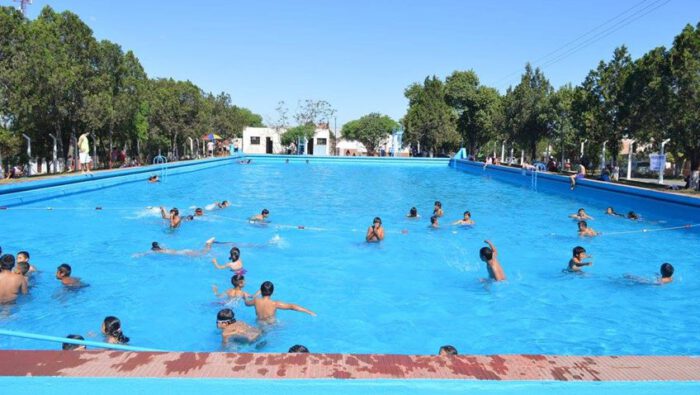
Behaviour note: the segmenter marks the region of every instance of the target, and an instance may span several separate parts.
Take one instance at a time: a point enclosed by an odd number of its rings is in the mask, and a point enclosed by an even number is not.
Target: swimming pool
[[[211,256],[185,257],[153,255],[133,256],[148,249],[153,240],[172,248],[200,248],[207,238],[243,243],[242,255],[247,271],[247,291],[253,292],[263,280],[275,282],[275,299],[300,304],[319,314],[315,317],[293,312],[279,312],[279,324],[265,335],[264,344],[231,346],[228,350],[284,352],[293,344],[305,344],[312,352],[432,354],[443,344],[453,344],[462,354],[693,355],[700,353],[700,341],[695,334],[700,321],[697,304],[699,233],[694,229],[663,232],[641,232],[687,223],[641,211],[646,221],[636,222],[601,215],[606,205],[546,194],[438,166],[365,165],[292,162],[254,159],[252,165],[233,164],[170,177],[156,186],[141,182],[25,205],[0,212],[6,236],[1,244],[5,251],[30,250],[33,262],[42,272],[35,277],[30,296],[2,309],[2,328],[60,336],[98,332],[104,316],[118,315],[133,345],[164,350],[222,351],[215,325],[216,312],[223,307],[214,297],[210,285],[228,286],[231,272],[213,269],[211,257],[224,261],[230,245],[215,245]],[[224,198],[234,205],[169,231],[151,206],[179,207],[184,213]],[[487,238],[497,245],[508,282],[497,284],[479,282],[488,274],[477,253]],[[662,261],[676,266],[675,283],[663,287],[637,284],[622,277],[627,273],[652,279]],[[575,245],[585,246],[596,262],[583,276],[562,273]],[[590,241],[577,238],[575,222],[566,217],[582,206],[595,217],[590,226],[606,233]],[[91,286],[68,292],[54,279],[55,267],[64,262],[72,264],[74,273]],[[374,216],[381,216],[388,236],[380,246],[363,243],[364,233]],[[441,230],[428,229],[428,219],[434,200],[442,201],[445,212]],[[46,348],[48,344],[3,337],[0,344],[3,349]],[[270,226],[252,226],[244,220],[264,208],[271,210]],[[472,228],[449,227],[468,208],[477,224]],[[237,318],[254,324],[253,309],[234,305]],[[417,221],[404,217],[411,206],[417,206],[422,218]],[[639,210],[621,201],[612,203],[618,211]]]

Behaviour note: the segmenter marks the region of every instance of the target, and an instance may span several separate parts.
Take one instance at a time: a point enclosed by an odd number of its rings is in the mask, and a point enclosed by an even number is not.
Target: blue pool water
[[[167,350],[222,351],[215,323],[216,312],[223,307],[214,297],[210,286],[227,287],[231,272],[213,269],[211,257],[225,261],[229,245],[215,245],[210,255],[196,258],[158,255],[133,256],[148,249],[152,240],[174,249],[199,249],[207,238],[243,243],[242,255],[248,274],[246,291],[253,292],[265,279],[275,282],[275,299],[300,304],[319,314],[316,318],[297,312],[278,312],[279,324],[265,335],[265,345],[233,345],[229,350],[283,352],[294,344],[303,344],[315,352],[433,354],[444,344],[453,344],[462,354],[529,353],[601,355],[616,354],[690,355],[700,353],[698,299],[700,234],[694,230],[643,232],[682,224],[664,218],[663,212],[641,212],[647,219],[639,223],[602,215],[605,205],[545,194],[437,166],[366,165],[266,162],[255,161],[250,165],[235,164],[169,177],[162,184],[133,183],[0,211],[4,234],[1,244],[5,251],[29,250],[40,272],[35,276],[30,296],[0,310],[1,328],[59,336],[71,333],[96,334],[105,315],[118,315],[132,345]],[[230,208],[213,212],[172,232],[149,206],[176,206],[184,213],[224,198],[234,203]],[[508,281],[500,284],[481,283],[487,272],[477,253],[486,238],[496,243]],[[575,245],[583,245],[595,259],[585,276],[562,273]],[[579,240],[574,221],[566,217],[583,206],[595,217],[590,226],[607,234],[594,239]],[[653,279],[662,261],[675,264],[675,282],[667,286],[640,285],[622,277],[627,274]],[[71,264],[75,275],[91,285],[76,291],[66,291],[54,278],[55,269],[62,261]],[[363,243],[364,233],[374,216],[382,216],[388,236],[379,246]],[[51,348],[53,344],[1,337],[0,348]],[[442,200],[445,213],[440,230],[427,229],[434,200]],[[249,225],[244,219],[268,207],[272,223],[265,227]],[[459,218],[469,208],[477,225],[472,228],[450,227],[448,223]],[[254,309],[233,304],[238,319],[254,324]],[[418,222],[404,217],[411,206],[417,206],[422,217]],[[623,201],[610,202],[621,213],[632,209]]]

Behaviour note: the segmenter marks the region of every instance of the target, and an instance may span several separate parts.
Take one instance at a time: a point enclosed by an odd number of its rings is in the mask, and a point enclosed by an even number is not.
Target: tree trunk
[[[700,147],[694,149],[691,148],[687,149],[685,153],[690,160],[691,164],[691,169],[690,167],[691,173],[696,170],[700,170]]]

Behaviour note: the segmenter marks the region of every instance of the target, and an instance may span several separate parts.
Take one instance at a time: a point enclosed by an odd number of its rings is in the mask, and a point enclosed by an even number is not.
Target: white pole
[[[520,163],[522,165],[524,161],[524,150],[521,150],[521,154]]]
[[[49,132],[49,136],[52,138],[53,142],[53,160],[52,165],[53,169],[53,173],[58,173],[57,164],[57,140],[55,136]]]
[[[506,140],[504,140],[502,144],[501,157],[501,162],[504,163],[505,163],[505,148]]]
[[[628,153],[628,157],[627,176],[627,180],[631,180],[632,163],[633,145],[635,141],[636,140],[630,140],[629,142]]]
[[[188,139],[190,143],[190,153],[191,159],[194,159],[193,139],[190,137],[188,137]]]
[[[32,167],[31,150],[31,138],[27,135],[23,133],[22,135],[27,141],[27,154],[29,162],[27,171],[27,175],[30,176],[31,174]]]
[[[514,149],[511,145],[509,160],[509,164],[513,164],[513,155]]]
[[[601,155],[601,170],[605,168],[605,161],[606,145],[608,141],[609,140],[607,140],[603,142],[603,143]]]
[[[662,140],[660,152],[661,157],[660,158],[662,162],[660,165],[661,166],[659,172],[659,178],[658,182],[659,184],[663,184],[664,178],[665,164],[666,164],[664,152],[664,148],[666,144],[671,140],[667,139],[663,141]]]
[[[580,156],[583,157],[584,153],[585,143],[589,140],[585,139],[583,142],[582,140],[580,152]]]

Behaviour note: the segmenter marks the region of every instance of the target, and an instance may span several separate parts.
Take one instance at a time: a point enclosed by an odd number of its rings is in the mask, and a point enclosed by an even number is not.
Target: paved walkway
[[[271,379],[456,379],[483,380],[592,381],[700,381],[700,359],[691,357],[623,356],[594,357],[526,355],[456,356],[451,357],[394,355],[314,354],[246,354],[224,353],[142,353],[107,351],[26,351],[9,350],[0,352],[0,376],[119,377],[176,378],[238,378]]]

